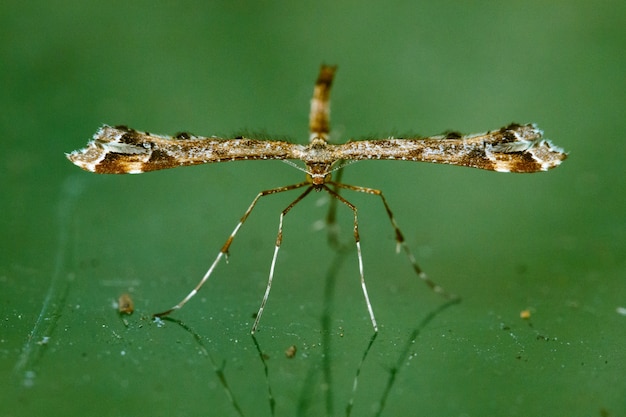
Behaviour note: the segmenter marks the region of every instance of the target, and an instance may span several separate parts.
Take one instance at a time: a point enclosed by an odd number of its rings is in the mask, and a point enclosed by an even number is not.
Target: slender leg
[[[313,186],[309,186],[306,190],[286,207],[281,213],[279,219],[279,224],[275,247],[270,269],[268,281],[261,305],[258,311],[253,325],[251,330],[251,334],[254,335],[258,326],[266,304],[271,289],[277,257],[282,241],[283,234],[282,236],[283,221],[284,217],[290,210],[313,190]]]
[[[457,298],[457,296],[446,292],[443,288],[430,279],[424,271],[420,268],[403,235],[388,204],[386,199],[380,190],[364,187],[349,185],[332,181],[327,183],[336,187],[369,194],[381,197],[381,199],[395,233],[395,237],[397,244],[397,252],[402,248],[407,256],[412,267],[419,278],[423,281],[435,292],[449,299]]]
[[[239,230],[250,214],[256,205],[259,199],[265,196],[292,190],[307,186],[311,186],[309,182],[302,182],[297,184],[261,191],[254,199],[226,241],[215,259],[205,274],[193,290],[177,304],[171,308],[165,311],[159,313],[153,314],[153,317],[163,317],[168,315],[174,311],[181,308],[197,293],[212,274],[218,264],[223,257],[227,258],[230,246]]]
[[[325,185],[322,187],[333,197],[351,209],[354,215],[354,236],[357,252],[361,285],[364,296],[374,331],[378,333],[378,328],[371,303],[368,294],[365,282],[361,247],[360,244],[360,238],[358,226],[358,222],[357,207],[345,199],[336,192]],[[329,183],[334,185],[334,183]]]
[[[338,251],[344,251],[348,247],[342,244],[339,239],[339,226],[337,222],[337,202],[340,201],[336,198],[331,198],[329,202],[328,212],[326,217],[327,237],[329,245]],[[344,172],[343,168],[338,170],[334,178],[332,190],[336,193],[339,193],[339,187],[334,184],[340,183]]]

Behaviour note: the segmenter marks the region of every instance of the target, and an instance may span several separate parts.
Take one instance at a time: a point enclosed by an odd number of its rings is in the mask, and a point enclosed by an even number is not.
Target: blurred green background
[[[625,286],[625,63],[626,4],[622,1],[523,1],[500,2],[420,1],[313,2],[5,1],[0,6],[0,125],[4,146],[0,156],[0,385],[0,416],[77,415],[123,416],[272,415],[268,391],[272,392],[276,415],[343,415],[352,397],[354,416],[382,415],[463,416],[626,416]],[[360,162],[345,170],[344,182],[382,189],[422,267],[439,283],[464,301],[437,313],[444,300],[417,280],[403,254],[396,255],[393,234],[380,201],[370,196],[345,194],[359,209],[366,279],[381,331],[360,367],[372,332],[359,284],[355,250],[346,253],[338,267],[324,231],[314,230],[327,211],[322,195],[312,195],[289,213],[272,293],[257,336],[266,359],[267,376],[249,331],[265,287],[280,212],[296,195],[278,195],[261,202],[231,248],[231,262],[222,264],[200,294],[175,316],[184,326],[168,321],[158,327],[149,316],[176,303],[199,280],[257,191],[302,181],[302,173],[278,161],[210,165],[131,176],[99,176],[78,170],[63,154],[82,147],[103,122],[165,134],[233,135],[248,130],[306,143],[309,100],[321,62],[340,65],[332,93],[332,125],[337,141],[409,132],[430,135],[451,129],[474,134],[515,122],[536,122],[552,140],[571,154],[558,170],[534,175],[511,175],[445,166],[392,162]],[[131,293],[137,307],[133,316],[119,317],[113,303],[123,292]],[[342,239],[351,244],[351,213],[339,210]],[[328,276],[335,280],[332,295],[323,289]],[[290,360],[283,352],[293,344],[299,349]],[[422,332],[403,354],[414,330]],[[224,393],[223,374],[235,403]],[[384,394],[389,377],[396,377],[388,395]],[[331,321],[320,322],[326,304]],[[357,371],[360,375],[356,392],[351,388]],[[532,313],[527,321],[519,317],[526,308]],[[419,325],[432,312],[436,316],[424,326]]]

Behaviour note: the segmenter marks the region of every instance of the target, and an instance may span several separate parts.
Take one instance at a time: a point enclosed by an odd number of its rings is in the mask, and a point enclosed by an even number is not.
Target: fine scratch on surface
[[[84,180],[79,176],[73,176],[66,179],[62,185],[56,213],[57,235],[56,253],[54,255],[54,262],[46,295],[42,303],[40,311],[32,329],[27,336],[19,357],[14,367],[14,371],[21,380],[22,386],[29,387],[34,386],[36,375],[36,368],[45,351],[47,345],[51,339],[65,302],[70,286],[70,281],[61,277],[65,270],[69,248],[69,232],[71,228],[72,215],[77,199],[82,193],[84,189]]]

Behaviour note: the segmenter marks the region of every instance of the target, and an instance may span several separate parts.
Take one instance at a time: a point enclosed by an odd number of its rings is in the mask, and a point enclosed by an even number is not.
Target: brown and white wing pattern
[[[104,125],[94,136],[93,140],[89,142],[86,148],[67,154],[68,159],[78,166],[88,171],[99,173],[121,174],[128,173],[141,173],[156,170],[207,163],[243,160],[274,159],[295,159],[294,153],[303,146],[281,141],[271,141],[243,138],[225,139],[198,137],[187,134],[180,134],[173,138],[138,131],[122,126],[113,127]]]
[[[512,124],[498,130],[480,134],[465,136],[454,134],[417,139],[393,139],[356,141],[337,146],[337,152],[342,159],[357,160],[370,159],[418,161],[465,166],[500,172],[526,173],[544,171],[557,167],[568,156],[564,151],[543,138],[543,132],[534,125],[530,124],[524,125]]]

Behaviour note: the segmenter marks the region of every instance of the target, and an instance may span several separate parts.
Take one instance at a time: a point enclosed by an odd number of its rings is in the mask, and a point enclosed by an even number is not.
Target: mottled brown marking
[[[481,169],[492,170],[494,169],[494,164],[486,158],[485,151],[480,149],[476,149],[471,151],[464,156],[459,159],[456,164],[464,166],[477,168]]]
[[[120,154],[114,153],[108,153],[105,157],[96,167],[96,173],[117,174],[124,174],[130,172],[129,166],[129,162],[140,162],[137,157],[132,158],[127,155]]]
[[[451,139],[455,140],[457,139],[461,139],[463,135],[460,132],[456,131],[448,131],[450,132],[445,132],[444,137],[445,135],[445,139]]]
[[[186,132],[179,132],[173,137],[176,139],[182,139],[180,140],[190,139],[192,135],[190,133]]]
[[[158,149],[154,149],[151,153],[148,161],[144,165],[145,169],[150,169],[151,166],[155,166],[155,169],[163,169],[175,167],[179,165],[177,157],[163,150]]]
[[[121,143],[133,145],[139,144],[143,138],[142,136],[137,134],[137,132],[129,132],[122,134],[119,140],[120,144]]]

